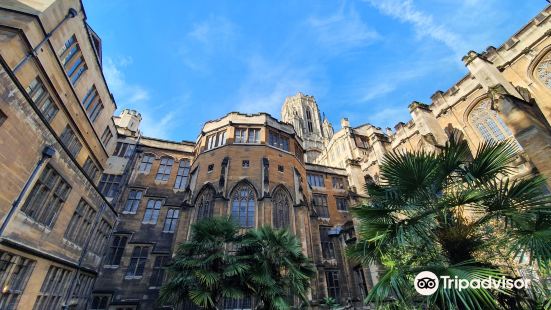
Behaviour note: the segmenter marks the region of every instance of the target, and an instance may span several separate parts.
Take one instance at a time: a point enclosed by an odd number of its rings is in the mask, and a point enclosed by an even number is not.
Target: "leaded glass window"
[[[548,52],[542,59],[537,66],[535,70],[535,73],[539,80],[549,88],[551,88],[551,52]]]
[[[213,216],[214,202],[214,191],[210,188],[205,188],[200,194],[196,201],[197,215],[197,221],[205,218],[209,218]]]
[[[231,197],[231,217],[243,228],[250,228],[255,226],[255,206],[256,200],[253,188],[247,184],[240,184],[233,190]]]
[[[469,120],[473,126],[477,129],[482,137],[487,141],[502,141],[510,138],[514,139],[511,131],[505,124],[503,120],[496,111],[491,109],[491,104],[490,99],[486,98],[481,101],[477,105],[471,112],[469,116]]]
[[[280,188],[275,191],[272,199],[273,209],[273,226],[276,228],[287,228],[290,224],[290,220],[289,216],[290,212],[290,196],[282,189]]]

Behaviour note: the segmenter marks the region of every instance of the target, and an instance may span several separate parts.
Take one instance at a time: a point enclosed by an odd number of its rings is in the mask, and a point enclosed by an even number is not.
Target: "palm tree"
[[[302,252],[301,244],[297,237],[287,230],[278,230],[265,226],[258,229],[249,230],[243,237],[238,254],[247,260],[249,265],[245,281],[249,294],[255,297],[258,304],[258,309],[289,309],[293,301],[293,295],[297,297],[303,302],[307,302],[307,292],[311,278],[315,272],[313,264]]]
[[[227,249],[239,243],[238,228],[234,222],[226,218],[207,218],[192,225],[191,237],[189,241],[181,243],[174,258],[168,267],[168,279],[161,289],[159,301],[164,304],[174,304],[190,302],[199,307],[207,309],[217,309],[223,298],[239,298],[243,296],[243,277],[250,266],[239,256],[234,255]]]
[[[551,256],[551,216],[550,197],[543,194],[544,180],[540,177],[510,179],[510,175],[515,171],[513,165],[517,152],[517,146],[510,142],[485,142],[478,147],[476,154],[472,159],[466,142],[452,134],[445,146],[438,152],[395,152],[388,155],[381,166],[379,183],[366,185],[370,200],[355,210],[359,223],[358,235],[360,240],[346,252],[352,258],[365,264],[380,263],[385,270],[377,285],[369,292],[366,302],[373,302],[381,307],[405,309],[422,305],[432,309],[498,309],[502,308],[531,309],[544,306],[540,302],[549,297],[549,287],[537,289],[541,284],[532,286],[532,290],[508,290],[474,289],[456,290],[439,288],[436,293],[428,297],[419,296],[413,289],[413,277],[420,271],[427,270],[439,275],[471,279],[506,276],[515,278],[519,277],[518,269],[520,261],[526,260],[542,274],[549,271]]]

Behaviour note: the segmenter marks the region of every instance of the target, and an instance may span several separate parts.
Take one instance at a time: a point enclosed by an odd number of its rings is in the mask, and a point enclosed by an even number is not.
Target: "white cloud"
[[[459,34],[452,32],[442,25],[434,21],[433,16],[418,9],[414,5],[412,0],[365,0],[376,8],[382,13],[404,22],[412,24],[415,31],[419,38],[429,37],[444,44],[458,55],[464,55],[467,51],[465,50],[466,44]]]
[[[142,131],[146,136],[160,138],[166,138],[170,134],[170,130],[174,127],[174,118],[179,114],[175,111],[170,110],[167,113],[159,115],[153,111],[147,109],[140,112],[142,116],[142,121],[140,125]],[[163,115],[162,116],[159,121],[159,116]]]
[[[118,104],[122,103],[123,105],[131,103],[135,103],[145,101],[149,99],[149,92],[143,87],[136,84],[128,83],[123,73],[120,68],[125,67],[132,63],[132,58],[123,58],[115,63],[112,58],[106,57],[103,66],[103,72],[110,88],[116,97]]]
[[[192,70],[203,73],[209,72],[209,63],[221,50],[227,53],[233,49],[237,32],[237,28],[235,24],[226,18],[215,16],[211,16],[206,19],[193,25],[192,29],[185,35],[183,43],[180,48],[179,51],[183,64]]]
[[[235,110],[248,113],[267,112],[276,117],[279,117],[280,110],[286,96],[295,94],[298,91],[309,92],[313,91],[313,83],[309,77],[317,74],[316,68],[307,66],[301,67],[294,66],[290,63],[272,63],[257,55],[250,58],[247,63],[247,74],[239,90]]]
[[[327,17],[315,17],[313,16],[308,19],[307,23],[312,29],[319,42],[324,46],[335,51],[343,51],[352,48],[369,45],[380,38],[379,34],[365,23],[361,18],[357,11],[353,8],[345,9],[343,4],[336,13]]]
[[[392,107],[384,108],[374,113],[368,114],[366,118],[371,123],[384,128],[387,127],[392,127],[399,121],[406,122],[411,117],[408,110],[406,106],[400,106],[398,107]]]
[[[396,88],[398,86],[394,83],[392,83],[385,81],[383,82],[382,82],[367,86],[364,90],[364,95],[360,98],[360,102],[362,103],[367,102],[393,92]]]
[[[132,57],[121,57],[114,59],[106,57],[103,68],[106,79],[110,88],[114,95],[120,109],[129,108],[136,109],[142,116],[142,121],[140,125],[141,131],[147,136],[162,138],[168,138],[172,131],[178,124],[175,120],[177,116],[182,114],[182,111],[188,107],[187,103],[190,97],[190,93],[183,92],[178,96],[163,103],[151,104],[149,91],[141,85],[128,82],[124,73],[124,69],[133,63]]]

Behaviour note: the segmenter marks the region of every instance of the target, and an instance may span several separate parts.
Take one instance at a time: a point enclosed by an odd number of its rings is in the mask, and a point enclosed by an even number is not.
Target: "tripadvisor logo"
[[[453,278],[449,276],[437,276],[433,273],[429,271],[422,271],[414,278],[414,286],[416,291],[420,294],[426,296],[434,294],[438,289],[441,284],[443,289],[456,289],[460,291],[464,289],[478,289],[482,288],[487,289],[520,289],[527,288],[530,282],[530,279],[510,279],[503,276],[498,278],[490,276],[486,278],[466,279],[460,279],[456,276]]]

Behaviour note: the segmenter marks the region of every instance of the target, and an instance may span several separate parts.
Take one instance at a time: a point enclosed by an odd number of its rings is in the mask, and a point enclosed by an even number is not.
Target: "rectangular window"
[[[216,133],[212,134],[206,137],[206,150],[209,150],[226,144],[226,130]]]
[[[100,179],[99,189],[104,196],[107,197],[115,197],[119,189],[119,183],[121,182],[122,176],[122,175],[103,174],[101,180]]]
[[[2,294],[0,298],[0,309],[13,310],[18,309],[18,305],[21,295],[25,288],[28,280],[32,272],[35,262],[24,257],[2,251],[0,251],[0,287],[2,287]]]
[[[344,182],[343,178],[339,177],[332,177],[332,184],[334,189],[344,189]]]
[[[71,53],[66,51],[69,50],[75,46],[76,46],[77,39],[74,34],[63,44],[63,45],[59,50],[57,53],[60,57],[63,56],[70,54]],[[63,64],[67,63],[65,62],[67,61],[62,61]]]
[[[143,195],[143,191],[141,190],[130,190],[128,196],[123,212],[123,214],[134,214],[136,213]]]
[[[278,165],[278,172],[284,172],[284,166],[282,165]]]
[[[163,232],[168,233],[174,233],[176,229],[178,221],[179,215],[180,210],[178,209],[172,208],[168,210],[165,221],[164,225]]]
[[[100,98],[95,86],[93,85],[84,98],[82,104],[91,122],[95,122],[95,121],[100,114],[104,108],[104,106]]]
[[[174,161],[174,159],[169,157],[162,157],[156,177],[156,180],[163,181],[168,181]]]
[[[248,129],[248,135],[247,142],[249,143],[253,143],[258,144],[260,141],[260,129],[255,128],[252,128]]]
[[[187,159],[183,159],[181,160],[180,160],[178,169],[175,183],[174,188],[179,189],[185,189],[188,183],[190,167],[190,161]]]
[[[337,197],[336,200],[337,210],[342,211],[348,211],[348,200],[345,198],[341,197]]]
[[[324,180],[324,176],[319,174],[307,174],[307,178],[308,184],[312,187],[320,187],[324,188],[325,186]]]
[[[250,164],[249,160],[243,160],[242,162],[242,166],[243,168],[247,168],[251,165]]]
[[[99,169],[95,163],[94,163],[90,157],[87,157],[87,158],[83,166],[83,168],[85,172],[94,182],[95,183],[97,178],[99,174]]]
[[[244,143],[247,141],[246,138],[246,130],[248,129],[242,128],[236,128],[235,131],[235,143]]]
[[[321,226],[319,227],[320,235],[320,240],[322,251],[322,255],[324,259],[334,259],[336,258],[335,253],[335,251],[333,243],[329,235],[329,233],[331,229],[330,227],[325,227]]]
[[[107,308],[109,304],[110,299],[110,295],[94,295],[92,299],[90,310],[107,310]]]
[[[157,256],[155,259],[154,263],[150,280],[150,287],[161,287],[163,282],[164,276],[164,269],[166,265],[169,261],[169,256],[163,256]]]
[[[112,229],[112,226],[103,218],[98,225],[97,229],[93,233],[90,244],[90,250],[95,253],[101,256],[103,254],[108,241],[109,236]]]
[[[207,168],[207,171],[208,173],[213,172],[214,166],[214,164],[209,164]]]
[[[50,123],[59,110],[56,104],[52,100],[48,92],[38,76],[29,85],[26,90],[31,98],[32,100],[41,112],[45,119]]]
[[[131,156],[134,150],[135,145],[133,144],[126,143],[122,142],[117,142],[117,143],[113,156],[128,158]]]
[[[314,194],[313,196],[314,204],[314,208],[319,217],[324,218],[329,218],[329,214],[327,201],[327,197],[326,195]]]
[[[269,131],[269,143],[270,145],[283,150],[288,151],[289,151],[289,139],[286,135],[280,134],[274,131]]]
[[[340,294],[339,275],[339,271],[337,270],[330,270],[325,272],[327,287],[328,292],[328,296],[334,298],[338,303],[340,300]]]
[[[69,286],[71,271],[51,265],[45,277],[41,287],[40,292],[34,304],[33,310],[38,310],[61,309],[63,302],[63,298]]]
[[[72,298],[76,300],[75,309],[83,309],[87,302],[89,296],[93,287],[94,277],[87,275],[83,273],[80,273],[76,282],[75,285]]]
[[[221,146],[226,144],[226,132],[225,130],[218,133],[217,134],[217,146]]]
[[[66,229],[64,238],[82,247],[87,237],[91,233],[92,223],[95,217],[96,212],[91,206],[81,199]]]
[[[136,246],[133,250],[129,266],[126,273],[126,278],[132,278],[137,277],[142,278],[148,256],[149,248],[142,246]]]
[[[142,223],[147,224],[156,224],[158,220],[159,215],[162,204],[162,200],[160,199],[149,199],[147,205]]]
[[[296,142],[295,145],[295,155],[298,160],[302,163],[304,162],[304,154],[302,150],[298,144]]]
[[[103,145],[106,146],[108,145],[111,140],[113,136],[113,135],[109,127],[107,127],[104,131],[100,139]]]
[[[140,172],[149,173],[151,169],[152,164],[155,159],[155,156],[150,154],[145,154],[142,159],[139,166],[139,169],[138,169]]]
[[[63,132],[60,137],[62,143],[66,146],[69,151],[69,153],[76,157],[80,151],[82,147],[82,145],[76,135],[72,129],[69,125],[66,125],[66,126]]]
[[[37,222],[48,227],[52,227],[57,217],[58,213],[66,200],[71,190],[71,186],[60,176],[58,172],[49,165],[47,165],[39,178],[33,188],[21,210],[23,212],[30,218],[31,218]]]
[[[121,235],[114,235],[113,240],[109,249],[108,256],[107,254],[105,265],[116,266],[118,266],[124,253],[124,251],[128,238],[127,236]]]

